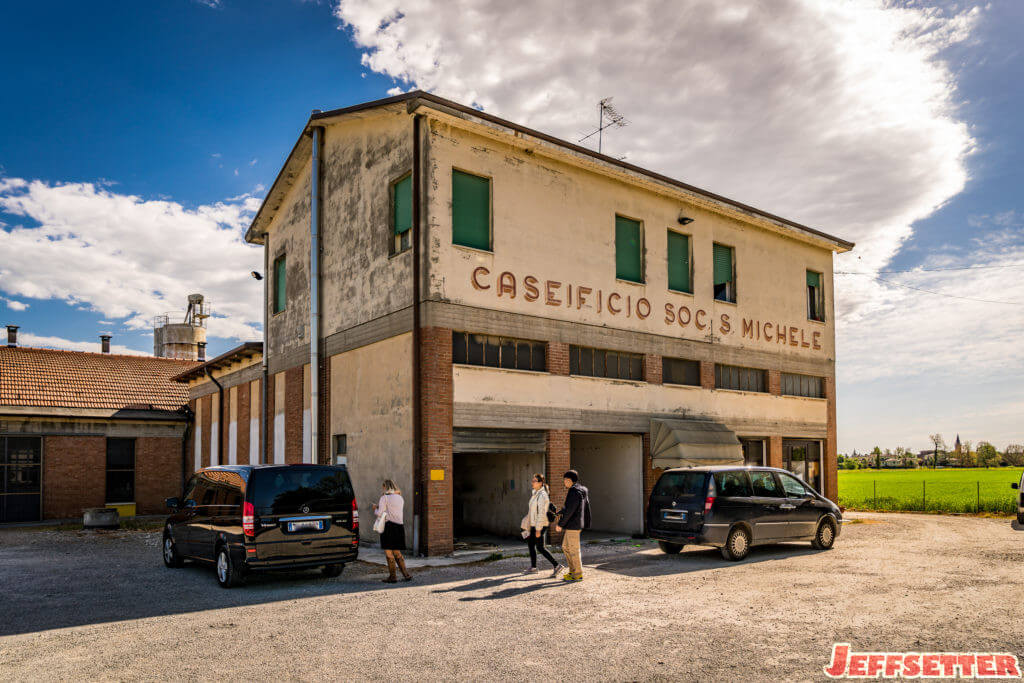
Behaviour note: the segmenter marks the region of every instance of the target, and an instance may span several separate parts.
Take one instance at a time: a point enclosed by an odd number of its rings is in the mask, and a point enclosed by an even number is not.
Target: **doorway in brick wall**
[[[10,436],[0,436],[0,523],[14,522],[40,521],[41,515],[42,439],[38,437]]]

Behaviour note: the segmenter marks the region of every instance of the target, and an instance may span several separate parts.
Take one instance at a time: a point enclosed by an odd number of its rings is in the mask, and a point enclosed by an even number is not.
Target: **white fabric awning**
[[[743,464],[744,460],[741,444],[735,433],[722,424],[710,421],[693,420],[652,419],[650,427],[652,466],[658,468]]]

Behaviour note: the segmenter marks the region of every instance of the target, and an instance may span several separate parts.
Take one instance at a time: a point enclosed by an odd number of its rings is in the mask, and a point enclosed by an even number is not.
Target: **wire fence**
[[[840,487],[839,504],[845,507],[855,509],[885,511],[929,511],[938,512],[1015,514],[1017,510],[1017,492],[1004,482],[979,481],[922,481],[918,482],[888,481],[881,479],[862,479],[855,482],[843,482]]]

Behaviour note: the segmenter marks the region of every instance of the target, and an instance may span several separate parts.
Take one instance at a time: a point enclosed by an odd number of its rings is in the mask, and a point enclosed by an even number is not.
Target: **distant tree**
[[[877,456],[882,454],[882,452],[878,446],[876,445],[871,452],[871,455]]]
[[[933,443],[934,450],[941,451],[946,451],[946,446],[944,440],[941,434],[937,433],[929,436],[930,441]]]
[[[963,440],[961,443],[961,453],[958,454],[959,465],[962,467],[972,467],[976,465],[976,454],[972,442],[968,440]]]
[[[1017,467],[1024,466],[1024,446],[1017,444],[1009,444],[1004,451],[1003,458],[1007,465]]]
[[[875,468],[877,469],[881,469],[882,463],[882,456],[880,453],[876,453],[878,454],[875,454]],[[877,446],[876,449],[877,451]]]
[[[994,445],[985,441],[978,443],[976,454],[977,464],[986,468],[993,466],[998,466],[1000,459],[1000,455]]]

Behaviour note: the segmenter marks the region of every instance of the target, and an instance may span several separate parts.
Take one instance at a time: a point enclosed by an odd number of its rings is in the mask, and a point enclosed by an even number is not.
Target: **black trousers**
[[[542,529],[540,537],[536,536],[536,529],[530,526],[529,535],[527,539],[531,563],[532,568],[537,566],[537,552],[544,556],[552,565],[552,567],[556,567],[557,563],[545,546],[545,536],[547,532],[547,528]]]

